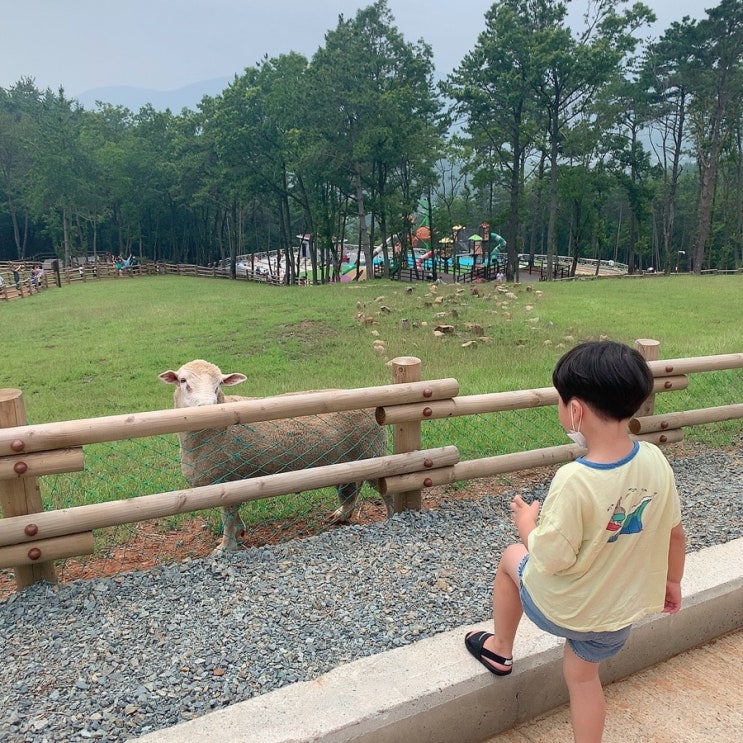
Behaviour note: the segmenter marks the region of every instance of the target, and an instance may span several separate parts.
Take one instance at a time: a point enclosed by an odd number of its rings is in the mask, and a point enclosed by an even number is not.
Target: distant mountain
[[[194,110],[205,95],[214,96],[219,94],[232,82],[232,78],[217,78],[198,82],[176,90],[162,91],[124,86],[118,86],[95,88],[75,96],[85,109],[92,110],[96,108],[97,101],[126,107],[136,113],[148,103],[158,110],[170,109],[175,114],[180,113],[183,108]]]

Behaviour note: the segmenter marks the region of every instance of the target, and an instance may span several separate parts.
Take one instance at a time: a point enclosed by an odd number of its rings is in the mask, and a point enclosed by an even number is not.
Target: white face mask
[[[583,448],[587,448],[587,443],[584,435],[580,431],[575,429],[573,411],[571,407],[571,430],[567,432],[567,435],[574,443]]]

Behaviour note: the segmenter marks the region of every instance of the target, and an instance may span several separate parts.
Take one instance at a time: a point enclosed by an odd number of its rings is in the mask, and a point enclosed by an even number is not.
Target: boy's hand
[[[535,500],[528,504],[518,495],[516,495],[510,505],[513,522],[519,532],[520,538],[525,545],[529,534],[536,526],[540,508],[540,502]]]
[[[536,524],[540,508],[540,502],[535,499],[528,505],[519,495],[515,495],[513,500],[510,505],[510,508],[515,522],[519,519],[525,517],[530,517]]]
[[[664,613],[674,614],[678,612],[681,606],[681,592],[680,583],[671,581],[666,581],[666,591],[663,612]]]

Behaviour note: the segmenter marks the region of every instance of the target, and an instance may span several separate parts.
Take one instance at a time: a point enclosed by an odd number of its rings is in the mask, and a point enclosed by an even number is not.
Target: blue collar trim
[[[577,458],[575,461],[591,468],[602,470],[608,470],[620,467],[624,465],[633,459],[639,451],[640,445],[638,441],[634,441],[633,447],[630,453],[623,458],[617,461],[609,463],[599,463],[588,460],[582,457]]]

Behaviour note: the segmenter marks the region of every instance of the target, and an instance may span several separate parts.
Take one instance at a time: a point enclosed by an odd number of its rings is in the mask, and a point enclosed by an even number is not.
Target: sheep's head
[[[224,395],[222,391],[222,386],[229,386],[245,382],[247,377],[241,373],[223,374],[216,365],[200,359],[186,363],[176,371],[169,370],[159,375],[159,379],[165,383],[175,385],[174,397],[175,407],[180,408],[209,405],[224,402]]]

